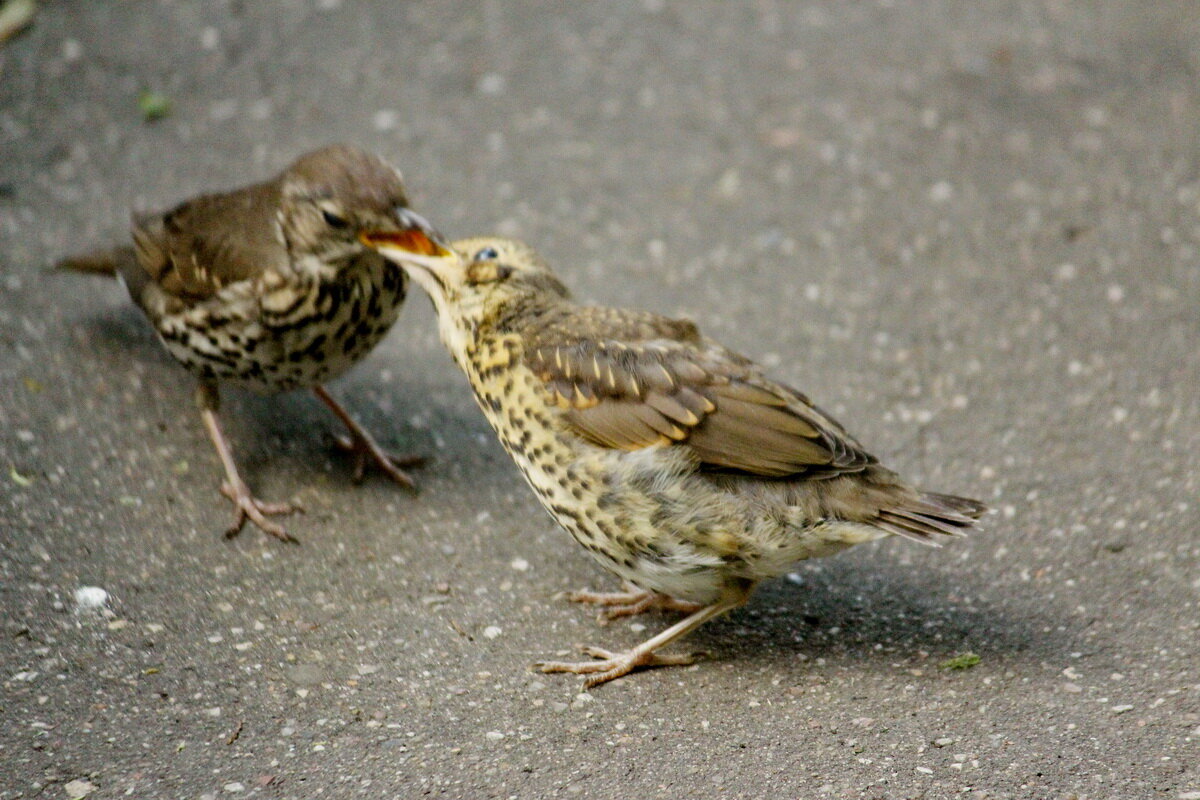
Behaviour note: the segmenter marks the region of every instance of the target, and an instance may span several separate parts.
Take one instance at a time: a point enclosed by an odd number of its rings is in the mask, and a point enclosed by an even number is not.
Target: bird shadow
[[[799,565],[787,578],[763,583],[747,605],[704,626],[673,647],[677,650],[701,650],[724,662],[752,661],[782,670],[793,668],[800,662],[821,659],[894,668],[899,661],[908,667],[937,666],[965,653],[983,654],[988,660],[1007,661],[1065,659],[1070,652],[1086,649],[1082,630],[1062,629],[1062,619],[1030,608],[1026,603],[993,600],[987,587],[963,589],[963,580],[950,572],[914,571],[914,567],[886,561],[883,552],[862,558],[846,557]]]
[[[76,320],[72,330],[73,343],[87,347],[90,357],[100,357],[115,366],[121,362],[139,362],[145,364],[159,364],[179,368],[164,349],[144,317],[137,309],[131,306],[92,312]]]
[[[345,435],[345,429],[309,391],[303,389],[265,395],[221,383],[219,420],[233,447],[238,465],[249,482],[261,471],[276,470],[297,478],[314,463],[331,463],[334,485],[352,483],[351,458],[337,447],[334,439]],[[143,412],[160,418],[162,424],[185,418],[198,442],[204,434],[193,401],[196,379],[169,355],[140,312],[131,306],[90,311],[75,322],[69,346],[86,348],[90,358],[106,366],[113,375],[139,372],[147,405],[161,403],[160,409],[144,408]],[[382,390],[367,377],[370,367],[360,364],[331,384],[331,392],[385,450],[399,455],[414,454],[430,457],[435,449],[428,430],[407,424],[405,410],[424,407],[429,387],[399,382]],[[440,420],[429,429],[445,424],[454,431],[466,425],[467,419]],[[373,471],[368,468],[366,482],[373,482]],[[399,413],[388,413],[387,408],[400,409]]]

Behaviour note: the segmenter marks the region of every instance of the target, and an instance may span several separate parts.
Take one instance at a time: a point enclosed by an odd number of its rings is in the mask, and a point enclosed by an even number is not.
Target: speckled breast
[[[318,385],[336,377],[367,355],[386,334],[398,316],[406,291],[406,279],[401,271],[373,258],[341,271],[333,281],[295,283],[262,295],[217,298],[161,320],[157,332],[176,360],[203,377],[232,382],[261,393],[273,393]]]

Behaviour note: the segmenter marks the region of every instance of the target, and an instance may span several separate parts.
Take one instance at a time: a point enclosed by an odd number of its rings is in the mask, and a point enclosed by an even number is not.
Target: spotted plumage
[[[272,535],[289,540],[291,536],[265,516],[293,511],[291,504],[267,504],[255,499],[239,475],[216,417],[219,383],[231,383],[264,394],[309,387],[347,426],[351,438],[341,443],[356,455],[356,478],[360,478],[368,458],[398,482],[411,487],[411,479],[399,468],[419,460],[388,457],[322,386],[367,355],[395,323],[408,286],[404,272],[358,241],[358,232],[365,228],[395,229],[426,224],[410,210],[400,173],[373,155],[352,146],[334,145],[304,155],[272,180],[224,193],[199,196],[163,213],[135,215],[132,228],[133,247],[61,262],[69,270],[118,274],[172,356],[198,377],[202,417],[224,465],[227,479],[221,491],[235,503],[236,518],[228,533],[236,533],[247,518]]]
[[[405,267],[435,301],[442,338],[467,376],[482,410],[543,505],[559,523],[606,568],[637,589],[612,595],[580,593],[574,599],[612,605],[611,616],[662,606],[692,611],[685,620],[623,654],[591,648],[594,662],[542,664],[544,670],[588,673],[593,686],[640,667],[687,662],[687,656],[659,656],[657,649],[746,600],[756,583],[783,574],[795,561],[827,555],[890,534],[926,542],[970,529],[985,507],[974,500],[918,491],[879,463],[833,419],[801,393],[770,378],[760,366],[701,335],[693,323],[646,312],[579,306],[531,248],[516,241],[486,237],[449,244],[444,256],[413,254],[390,244],[387,234],[366,238]]]

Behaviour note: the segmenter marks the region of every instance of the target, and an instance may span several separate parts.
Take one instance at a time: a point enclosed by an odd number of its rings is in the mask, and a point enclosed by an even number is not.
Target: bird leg
[[[210,381],[201,381],[197,389],[196,398],[200,407],[201,417],[225,470],[226,478],[220,489],[221,493],[233,502],[235,509],[234,523],[225,531],[226,538],[231,538],[239,533],[247,518],[266,533],[286,542],[296,541],[283,527],[270,521],[265,517],[272,515],[288,514],[303,510],[299,505],[292,503],[266,503],[255,498],[247,485],[241,478],[236,466],[231,449],[221,429],[216,413],[219,407],[219,393],[216,384]]]
[[[592,604],[607,607],[597,616],[597,622],[602,625],[616,618],[636,615],[652,610],[677,611],[687,613],[693,613],[703,608],[702,604],[679,600],[667,595],[643,590],[626,581],[622,592],[595,592],[587,590],[568,593],[565,597],[570,602]]]
[[[677,655],[659,655],[655,651],[686,635],[704,623],[732,609],[743,605],[749,598],[752,585],[739,585],[728,587],[724,595],[714,603],[703,607],[656,635],[634,647],[622,652],[615,652],[593,647],[583,647],[582,652],[598,660],[582,662],[539,662],[535,666],[543,672],[564,672],[589,675],[584,685],[587,690],[641,668],[692,664],[699,654]]]
[[[392,480],[410,489],[415,488],[415,484],[409,475],[399,468],[421,465],[425,460],[424,456],[412,455],[396,455],[390,454],[381,448],[364,428],[356,422],[338,401],[321,385],[313,387],[314,393],[347,428],[350,437],[335,437],[336,444],[343,450],[350,453],[354,459],[353,479],[356,484],[363,480],[368,459]]]

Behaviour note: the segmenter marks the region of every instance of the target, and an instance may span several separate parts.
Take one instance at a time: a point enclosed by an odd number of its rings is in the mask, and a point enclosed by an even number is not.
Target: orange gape
[[[368,246],[391,245],[419,255],[438,256],[449,255],[449,251],[434,241],[423,231],[417,228],[411,228],[406,230],[396,231],[365,231],[360,234],[361,241]]]

